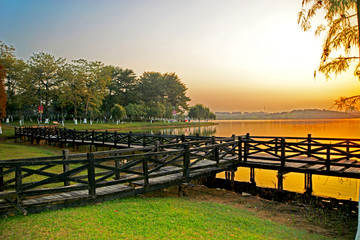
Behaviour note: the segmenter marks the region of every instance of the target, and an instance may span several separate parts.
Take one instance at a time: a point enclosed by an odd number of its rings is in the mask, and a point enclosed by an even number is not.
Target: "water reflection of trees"
[[[183,134],[188,136],[190,135],[194,135],[198,134],[201,136],[211,136],[215,135],[216,131],[216,126],[198,126],[200,127],[196,127],[176,128],[169,128],[159,129],[145,130],[141,131],[142,133],[155,134],[174,135],[181,135]]]

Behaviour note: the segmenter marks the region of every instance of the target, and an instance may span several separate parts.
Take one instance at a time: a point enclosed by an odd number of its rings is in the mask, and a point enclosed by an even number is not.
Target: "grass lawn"
[[[225,204],[199,201],[192,201],[185,198],[146,198],[136,197],[106,202],[96,205],[45,212],[38,214],[32,214],[26,217],[22,216],[16,216],[0,219],[0,239],[328,239],[328,238],[293,228],[267,220],[256,217],[254,213]]]
[[[33,145],[33,146],[29,145],[25,145],[6,143],[1,143],[0,141],[0,160],[11,159],[27,158],[40,157],[52,156],[57,155],[61,155],[61,150],[54,147],[44,146]]]

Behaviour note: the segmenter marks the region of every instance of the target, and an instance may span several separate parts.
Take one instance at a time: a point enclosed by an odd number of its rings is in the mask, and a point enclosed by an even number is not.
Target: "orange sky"
[[[266,0],[193,0],[173,1],[159,0],[119,1],[115,0],[99,1],[92,0],[84,1],[1,0],[0,21],[3,25],[0,29],[0,40],[15,46],[17,56],[26,59],[34,52],[44,51],[69,60],[83,58],[90,60],[99,60],[105,63],[132,69],[139,75],[146,71],[175,72],[188,87],[188,94],[192,100],[190,104],[202,103],[209,106],[213,111],[284,111],[294,109],[314,108],[329,109],[338,96],[348,96],[360,93],[360,84],[352,75],[352,71],[327,81],[321,74],[314,80],[313,73],[319,63],[321,52],[321,39],[315,37],[313,32],[302,32],[297,24],[297,14],[301,7],[301,1],[277,0],[270,1]]]

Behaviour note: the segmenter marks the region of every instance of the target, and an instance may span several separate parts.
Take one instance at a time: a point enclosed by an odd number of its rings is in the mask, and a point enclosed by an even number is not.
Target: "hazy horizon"
[[[17,57],[26,59],[34,53],[42,51],[70,60],[83,58],[89,60],[99,60],[106,64],[133,69],[138,76],[146,71],[175,72],[188,88],[187,94],[192,100],[189,105],[201,103],[210,107],[214,112],[259,111],[277,112],[298,109],[329,109],[338,97],[356,95],[360,92],[360,84],[352,74],[352,70],[327,81],[324,76],[319,75],[314,79],[314,71],[318,66],[321,54],[322,39],[314,37],[314,31],[302,32],[297,24],[297,14],[301,8],[301,1],[274,0],[234,1],[199,0],[169,1],[161,0],[117,1],[113,0],[101,1],[90,0],[84,1],[0,0],[0,40],[15,47]]]

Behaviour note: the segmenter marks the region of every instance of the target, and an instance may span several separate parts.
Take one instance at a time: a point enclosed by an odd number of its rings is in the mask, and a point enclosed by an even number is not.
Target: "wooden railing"
[[[238,141],[233,141],[224,143],[207,145],[196,147],[199,142],[195,142],[182,144],[175,149],[169,149],[169,145],[153,146],[144,147],[140,149],[136,148],[81,154],[69,154],[66,149],[61,156],[9,160],[0,161],[0,199],[14,198],[19,204],[24,199],[31,196],[60,193],[82,190],[87,190],[89,196],[97,196],[97,188],[121,184],[125,184],[124,186],[138,185],[139,191],[145,192],[149,190],[149,183],[151,179],[162,176],[169,176],[175,174],[182,174],[182,182],[187,182],[201,169],[232,164],[236,164],[240,159],[238,158],[239,154]],[[226,156],[231,156],[230,160],[226,160]],[[207,164],[199,164],[205,160]],[[210,160],[213,164],[208,164]]]
[[[286,163],[296,162],[297,163],[320,164],[324,165],[327,171],[332,171],[332,166],[343,167],[359,167],[360,155],[360,139],[328,138],[314,138],[309,135],[303,138],[299,137],[280,137],[258,136],[250,136],[249,134],[240,138],[244,145],[243,147],[244,163],[249,159],[256,159],[280,162],[282,167],[284,167]]]
[[[191,136],[153,135],[127,133],[84,131],[76,131],[64,129],[17,128],[17,135],[53,139],[59,138],[71,141],[77,141],[108,142],[145,146],[118,150],[80,154],[70,154],[66,151],[60,156],[0,161],[0,199],[15,198],[19,204],[24,199],[35,195],[52,194],[82,190],[86,190],[89,196],[96,196],[98,188],[120,184],[136,189],[138,193],[151,190],[151,182],[154,178],[180,175],[180,182],[187,182],[199,176],[201,170],[208,173],[223,171],[241,166],[308,173],[310,169],[297,167],[291,164],[295,163],[304,166],[319,166],[312,173],[360,178],[360,139],[324,138],[302,137],[277,137],[244,135],[244,136],[225,138]]]
[[[39,139],[45,139],[50,142],[76,143],[91,144],[108,144],[110,143],[114,146],[124,146],[128,147],[135,146],[149,146],[154,145],[157,143],[161,145],[167,144],[186,143],[186,142],[201,141],[205,143],[210,143],[228,141],[234,140],[234,138],[222,137],[206,137],[197,135],[193,136],[177,135],[146,134],[129,132],[129,133],[120,132],[96,131],[87,131],[89,130],[82,131],[63,128],[33,127],[22,127],[18,128],[15,128],[15,137],[17,138],[23,136]]]

